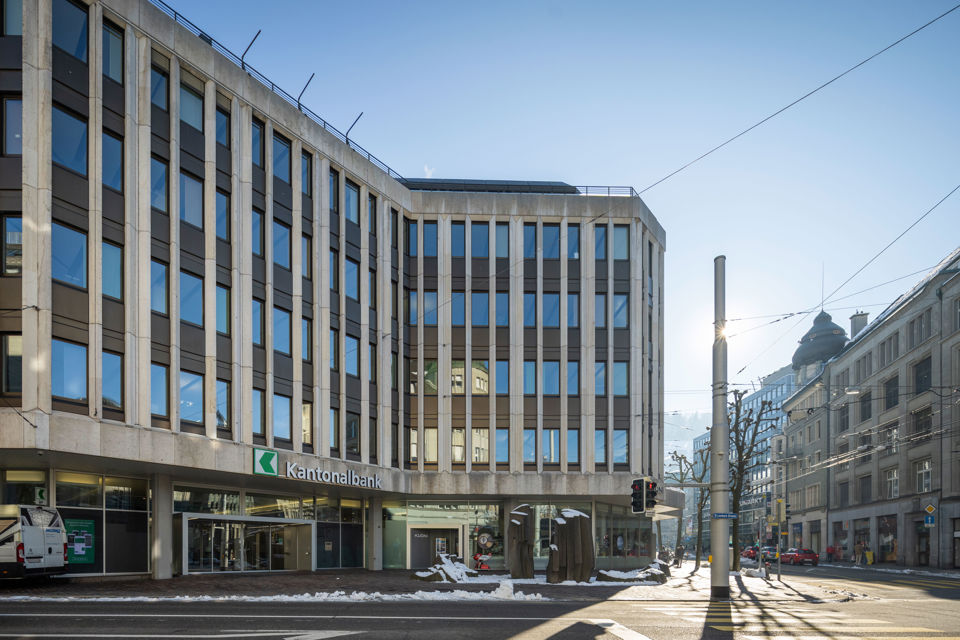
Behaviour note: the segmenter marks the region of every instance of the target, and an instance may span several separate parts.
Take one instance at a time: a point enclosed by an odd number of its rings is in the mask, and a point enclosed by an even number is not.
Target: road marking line
[[[590,622],[597,626],[614,635],[622,640],[652,640],[647,636],[626,627],[616,621],[608,619],[591,619]]]
[[[947,582],[929,579],[917,578],[919,579],[901,579],[893,580],[893,582],[900,584],[920,585],[925,586],[931,586],[941,588],[956,588],[960,587],[960,584],[953,582]]]
[[[772,635],[751,635],[743,636],[743,640],[767,640],[774,637],[778,640],[864,640],[862,636],[811,635],[794,636]],[[889,640],[931,640],[932,637],[936,640],[960,640],[960,636],[888,636]],[[777,633],[777,632],[771,630],[770,634]]]
[[[235,638],[266,637],[273,638],[282,637],[286,640],[322,640],[361,633],[361,631],[345,631],[332,630],[328,631],[306,631],[262,632],[248,631],[233,633],[192,634],[113,634],[42,633],[26,634],[20,633],[14,634],[0,633],[0,637],[21,638],[159,638],[182,639],[218,639]]]
[[[867,626],[848,625],[844,625],[837,631],[862,633],[866,632],[873,633],[877,632],[896,633],[942,633],[937,630],[920,627]],[[750,627],[750,628],[731,626],[720,626],[708,625],[713,629],[720,631],[761,632],[767,631],[776,632],[762,627]],[[826,633],[834,629],[819,629],[819,631]]]

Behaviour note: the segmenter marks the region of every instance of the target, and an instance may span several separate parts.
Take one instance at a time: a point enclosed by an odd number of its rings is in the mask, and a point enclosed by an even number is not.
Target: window
[[[629,227],[626,225],[614,225],[614,231],[613,244],[614,260],[629,260]]]
[[[451,454],[451,461],[455,464],[464,464],[466,452],[465,429],[461,427],[455,427],[451,429],[451,443],[452,447]]]
[[[262,168],[264,167],[264,149],[263,145],[264,131],[264,124],[254,119],[251,126],[251,153],[253,165]]]
[[[151,157],[151,206],[159,211],[166,213],[168,210],[168,193],[167,170],[167,163],[155,157]]]
[[[203,182],[181,171],[180,176],[180,219],[200,229],[203,229]]]
[[[417,295],[417,291],[408,291],[406,296],[407,300],[408,320],[408,324],[411,326],[416,326],[419,321]]]
[[[523,228],[523,238],[524,244],[523,255],[524,259],[536,259],[537,245],[537,236],[536,224],[525,224]]]
[[[932,331],[931,318],[931,309],[927,310],[919,314],[912,320],[908,324],[907,332],[908,348],[912,349],[928,339],[931,335]]]
[[[418,253],[417,221],[405,220],[405,230],[406,238],[405,245],[407,254],[411,257],[416,257]]]
[[[87,175],[87,122],[55,106],[52,110],[52,162],[56,164],[85,176]],[[68,0],[60,0],[61,3]]]
[[[599,225],[594,228],[595,234],[595,259],[598,261],[604,261],[608,258],[606,257],[607,245],[607,227],[604,225]]]
[[[872,414],[872,392],[865,392],[860,395],[859,402],[860,421],[862,422],[871,418]]]
[[[203,120],[203,97],[199,92],[184,84],[180,85],[180,120],[182,124],[186,124],[190,126],[201,133],[204,131]]]
[[[273,173],[274,177],[287,184],[291,184],[291,169],[290,142],[278,135],[274,135],[273,142]]]
[[[350,258],[344,258],[345,269],[344,274],[345,278],[345,295],[349,298],[359,302],[359,264]]]
[[[543,259],[559,259],[560,255],[560,226],[556,224],[546,224],[542,226]]]
[[[899,376],[895,376],[884,382],[884,410],[888,410],[898,405],[899,401]]]
[[[496,395],[509,395],[509,360],[497,360],[496,365],[495,375],[496,381]]]
[[[523,461],[527,464],[536,464],[536,429],[523,429]]]
[[[123,248],[108,242],[102,242],[102,292],[104,296],[119,300],[123,300]]]
[[[68,0],[53,0],[52,9],[52,40],[54,46],[85,63],[87,62],[87,52],[88,42],[87,38],[88,20],[87,9],[79,6]]]
[[[264,249],[264,230],[263,213],[254,209],[251,216],[252,240],[252,253],[256,256],[263,257]]]
[[[629,433],[627,429],[614,429],[613,434],[613,464],[627,464],[629,461]]]
[[[301,158],[301,190],[303,194],[309,197],[312,196],[312,157],[308,152],[303,152]]]
[[[203,376],[198,374],[181,370],[180,373],[180,417],[181,421],[190,422],[199,424],[203,422]]]
[[[899,487],[898,468],[894,466],[893,468],[884,470],[884,486],[885,484],[884,498],[890,499],[899,497]]]
[[[224,109],[218,107],[215,112],[215,139],[216,143],[228,148],[230,147],[230,114]]]
[[[345,194],[345,212],[346,220],[354,224],[359,225],[359,212],[360,208],[359,195],[359,187],[347,179],[345,182],[346,187]]]
[[[180,317],[182,321],[203,327],[203,282],[202,278],[181,270],[180,275]]]
[[[526,360],[523,364],[523,391],[524,395],[536,395],[536,361]]]
[[[497,428],[495,436],[496,438],[496,463],[503,464],[509,464],[509,428]]]
[[[558,328],[560,324],[560,295],[557,293],[544,293],[542,298],[543,310],[542,308],[543,319],[542,317],[543,327],[550,328]]]
[[[595,458],[594,460],[596,465],[605,465],[607,460],[606,443],[606,431],[602,428],[598,428],[594,433],[594,448]]]
[[[150,398],[151,414],[163,417],[168,417],[168,382],[167,380],[168,370],[167,366],[161,364],[151,363],[151,393]]]
[[[473,292],[471,298],[471,322],[473,326],[482,327],[488,326],[489,322],[489,293],[485,291],[481,292]]]
[[[557,396],[560,392],[560,365],[559,361],[545,361],[542,362],[542,385],[543,395]]]
[[[580,258],[580,225],[567,225],[568,259],[575,260]]]
[[[231,430],[231,425],[230,417],[231,413],[231,401],[230,382],[225,380],[216,379],[216,412],[217,428],[221,430]]]
[[[436,359],[424,359],[424,395],[437,395],[438,387],[438,364]]]
[[[312,446],[313,442],[312,411],[312,402],[303,401],[301,409],[301,432],[303,445],[307,445]]]
[[[624,328],[628,327],[629,309],[629,298],[628,294],[613,294],[613,324],[614,328]]]
[[[579,429],[573,429],[567,428],[567,462],[571,465],[579,465]]]
[[[338,351],[339,351],[338,347],[339,343],[338,332],[336,329],[330,329],[329,334],[330,370],[338,370],[339,355]]]
[[[931,389],[931,357],[928,356],[918,362],[914,367],[914,393],[918,395]]]
[[[915,491],[918,493],[925,493],[932,490],[932,461],[930,458],[916,461],[912,464],[915,481]]]
[[[497,223],[495,229],[496,239],[496,258],[509,258],[509,223]]]
[[[103,350],[101,362],[102,366],[102,404],[104,409],[123,410],[123,360],[122,355]]]
[[[472,360],[471,365],[471,381],[472,394],[475,396],[484,396],[489,394],[489,360]]]
[[[595,396],[606,396],[606,362],[595,362]]]
[[[579,328],[579,293],[568,293],[567,298],[567,324],[568,328]]]
[[[291,315],[289,311],[277,307],[273,307],[273,342],[274,350],[285,355],[291,355]]]
[[[489,257],[489,225],[485,222],[473,222],[471,225],[471,255],[475,258],[485,258]]]
[[[337,213],[339,208],[339,173],[331,168],[328,176],[329,204],[330,213]]]
[[[359,377],[359,339],[348,334],[345,337],[345,361],[346,373],[352,376]]]
[[[167,73],[155,67],[151,67],[151,103],[162,111],[167,111],[168,107],[168,91],[167,87],[168,83],[168,77]]]
[[[437,257],[437,222],[425,222],[423,226],[423,243],[424,247],[423,252],[424,257]]]
[[[230,230],[230,195],[218,190],[215,195],[216,225],[216,236],[221,239],[229,242]]]
[[[466,322],[466,305],[463,291],[454,291],[450,296],[450,323],[456,327],[462,327]]]
[[[263,326],[264,316],[264,302],[255,298],[251,302],[252,341],[255,346],[263,346],[264,338]]]
[[[418,395],[418,389],[419,373],[417,368],[418,364],[416,358],[405,358],[406,364],[408,387],[408,393],[412,395]]]
[[[613,363],[613,374],[612,378],[613,388],[613,392],[615,396],[627,396],[629,387],[629,362],[618,361]]]
[[[151,261],[151,311],[163,314],[167,314],[168,289],[167,282],[167,265],[156,261]]]
[[[274,219],[273,224],[273,259],[275,264],[281,267],[289,270],[291,267],[291,240],[290,227]]]
[[[312,252],[312,245],[311,236],[305,235],[301,235],[301,274],[303,278],[310,279],[312,276],[312,261],[313,257]]]
[[[509,292],[495,292],[495,303],[496,307],[495,311],[496,315],[496,327],[509,327],[509,316],[510,312],[509,305]]]
[[[436,326],[438,322],[438,310],[437,291],[424,291],[423,309],[424,325],[431,326]]]
[[[960,297],[954,302],[954,321],[955,319],[954,328],[956,330],[960,330]]]
[[[265,413],[264,396],[265,392],[262,389],[252,388],[251,401],[252,408],[251,412],[252,430],[253,435],[263,436],[265,432]]]
[[[330,290],[334,291],[338,291],[339,283],[339,263],[338,252],[331,249],[329,255]]]
[[[606,294],[595,294],[595,328],[606,328]]]
[[[305,317],[301,317],[301,355],[303,361],[308,362],[312,360],[312,326],[311,319]]]
[[[524,293],[524,327],[535,328],[536,326],[536,293]]]
[[[573,360],[567,362],[567,394],[571,396],[577,396],[580,392],[579,369],[579,361]]]
[[[2,361],[0,365],[2,369],[2,381],[0,381],[0,392],[5,393],[22,393],[22,335],[3,335],[1,347],[2,347]]]
[[[85,289],[87,285],[87,239],[85,234],[53,222],[52,227],[52,246],[51,250],[52,278],[63,283]]]
[[[272,427],[274,438],[284,440],[290,440],[292,431],[291,425],[292,419],[292,399],[288,396],[278,394],[274,394],[273,399],[273,422]]]
[[[424,462],[428,464],[434,464],[437,462],[438,448],[438,429],[435,427],[425,427],[424,430],[424,453],[423,451]]]
[[[7,99],[2,101],[3,108],[2,121],[4,124],[2,139],[2,153],[5,155],[22,155],[22,100]]]
[[[0,35],[9,36],[22,36],[22,0],[1,0],[0,5],[2,8],[2,14],[0,14]]]
[[[453,222],[451,225],[451,257],[465,257],[465,223],[461,222]]]
[[[842,433],[849,429],[850,423],[849,408],[849,404],[843,404],[838,410],[838,431]]]
[[[123,192],[123,144],[122,140],[115,136],[103,131],[102,134],[102,179],[103,185],[121,193]]]
[[[560,460],[560,430],[556,428],[545,428],[542,430],[541,449],[541,460],[544,465],[553,464],[559,464]]]
[[[931,407],[926,407],[911,414],[913,424],[912,435],[919,436],[929,435],[932,431],[933,423],[933,412]],[[922,438],[913,438],[912,441],[920,441]]]
[[[471,430],[471,446],[472,454],[471,461],[476,464],[489,464],[489,429],[485,427],[473,427]]]
[[[378,425],[376,417],[369,417],[368,449],[370,462],[374,464],[377,460],[378,438]]]
[[[396,352],[391,352],[391,362],[390,366],[391,370],[391,389],[396,390],[398,389],[398,365],[397,361],[398,357]]]
[[[880,431],[879,436],[881,452],[882,456],[894,454],[899,451],[899,425],[897,421],[891,424],[884,426]]]

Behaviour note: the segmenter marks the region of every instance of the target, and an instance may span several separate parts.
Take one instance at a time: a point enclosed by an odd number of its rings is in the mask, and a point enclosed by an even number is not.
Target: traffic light
[[[791,515],[790,506],[792,506],[788,503],[785,503],[785,520],[789,520],[792,514]]]
[[[631,498],[632,512],[641,514],[645,513],[645,505],[644,488],[646,484],[647,478],[642,478],[640,479],[633,479],[631,486]]]
[[[657,482],[650,478],[646,478],[644,491],[645,497],[645,510],[651,510],[655,508],[657,503],[657,495],[658,487]]]

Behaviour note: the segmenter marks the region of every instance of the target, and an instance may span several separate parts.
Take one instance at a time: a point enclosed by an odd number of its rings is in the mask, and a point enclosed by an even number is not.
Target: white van
[[[60,574],[65,572],[67,561],[67,536],[59,513],[53,508],[37,506],[0,505],[0,579]]]

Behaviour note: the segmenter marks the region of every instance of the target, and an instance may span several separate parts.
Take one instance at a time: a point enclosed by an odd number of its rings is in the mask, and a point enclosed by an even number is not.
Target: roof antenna
[[[245,64],[244,60],[245,56],[255,41],[260,35],[262,30],[258,30],[258,31],[247,47],[244,51],[241,57],[241,66],[245,71]]]
[[[363,112],[361,111],[360,113],[348,129],[345,135],[345,140],[348,146],[349,146],[349,134],[352,129],[362,116]]]

